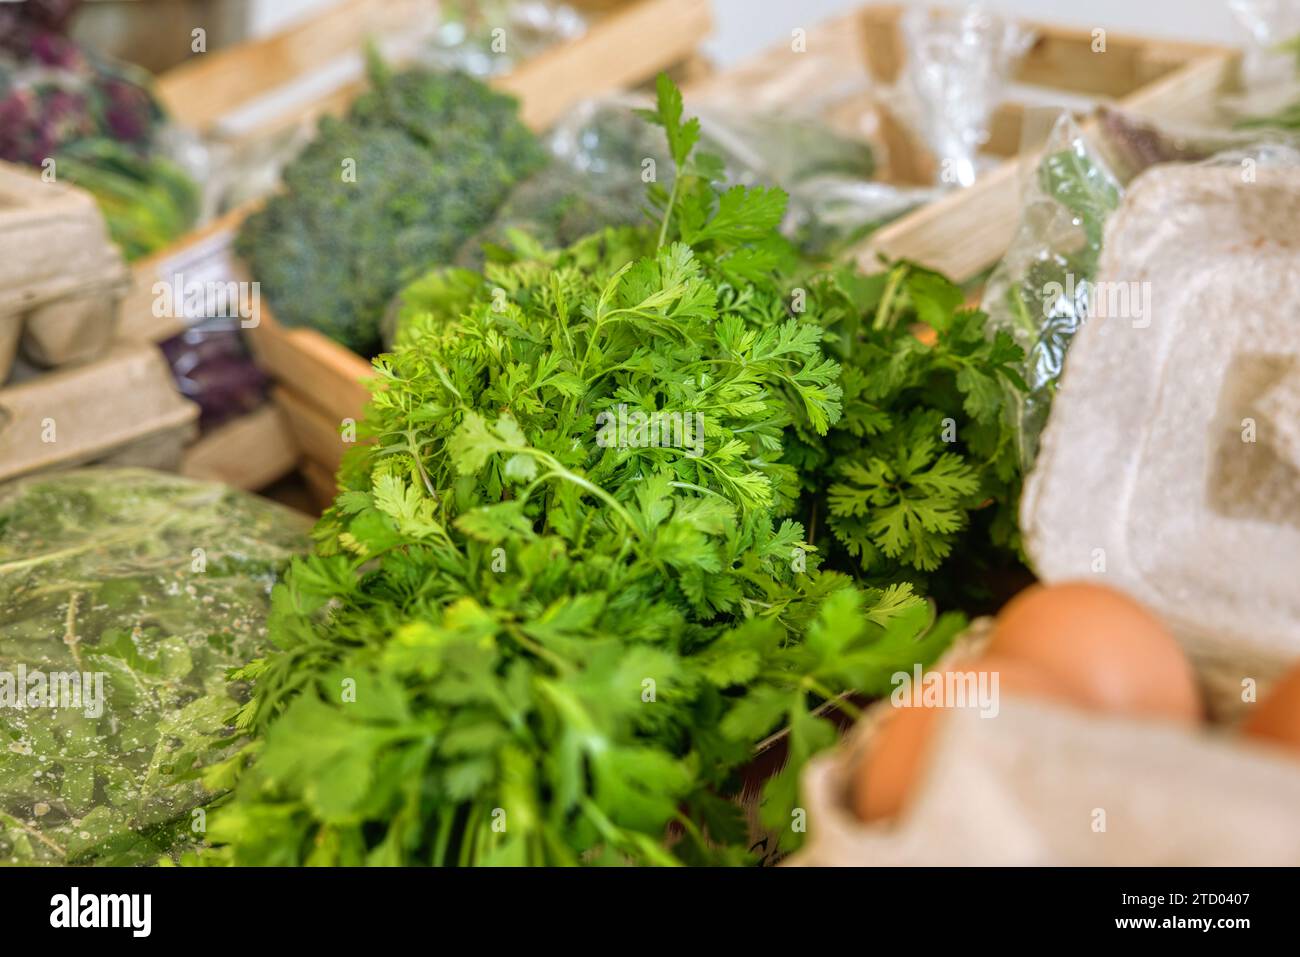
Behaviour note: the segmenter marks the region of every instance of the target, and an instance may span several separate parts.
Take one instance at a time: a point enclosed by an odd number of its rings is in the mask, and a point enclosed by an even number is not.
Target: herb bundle
[[[407,318],[392,354],[380,357],[367,421],[374,443],[348,453],[336,502],[318,525],[316,553],[295,563],[273,597],[271,632],[279,651],[241,670],[256,686],[239,724],[260,734],[253,747],[208,771],[214,788],[239,778],[235,794],[211,819],[217,858],[244,864],[401,864],[742,863],[749,860],[745,823],[734,798],[757,741],[786,728],[789,762],[765,787],[762,820],[787,847],[798,840],[797,775],[808,756],[835,741],[835,726],[818,710],[848,688],[879,694],[895,672],[931,661],[964,623],[958,614],[939,618],[905,581],[858,587],[846,574],[826,570],[794,515],[807,489],[797,466],[821,437],[861,432],[844,419],[863,414],[866,390],[827,350],[826,333],[846,338],[850,295],[825,290],[804,313],[790,309],[791,249],[778,233],[786,199],[777,189],[716,188],[721,162],[694,152],[699,124],[683,120],[680,94],[661,77],[657,109],[645,117],[664,128],[677,175],[649,192],[661,219],[651,227],[606,230],[558,253],[531,248],[478,274],[452,269],[421,284],[422,313]],[[597,440],[615,410],[635,427],[611,442]],[[702,424],[702,444],[679,441],[685,421]],[[927,310],[914,277],[912,303]]]
[[[809,302],[825,331],[825,350],[841,364],[843,415],[824,438],[797,422],[796,438],[788,444],[785,461],[795,467],[804,493],[801,506],[812,541],[823,519],[830,532],[829,563],[873,585],[908,581],[927,594],[962,605],[988,599],[988,587],[979,580],[990,568],[1004,566],[1018,545],[1014,514],[1020,484],[1014,432],[1004,397],[1025,388],[1019,369],[1025,354],[1005,330],[986,338],[984,312],[965,308],[962,290],[940,275],[910,263],[899,263],[880,273],[861,277],[844,268],[812,282]],[[948,564],[960,550],[961,569]]]

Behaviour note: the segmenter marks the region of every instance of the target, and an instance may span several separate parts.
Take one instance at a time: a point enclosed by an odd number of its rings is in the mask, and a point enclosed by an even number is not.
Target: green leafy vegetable
[[[826,437],[799,421],[796,441],[788,443],[784,461],[797,471],[803,493],[801,507],[812,541],[826,552],[828,563],[876,586],[908,581],[923,592],[964,607],[989,599],[988,572],[1013,562],[1017,539],[1013,513],[1020,489],[1015,434],[1004,398],[1025,388],[1020,369],[1024,354],[1005,331],[987,338],[984,313],[965,307],[962,291],[939,274],[904,262],[883,273],[863,278],[845,269],[813,280],[808,293],[808,314],[820,317],[828,351],[842,366],[843,414]],[[820,524],[828,526],[829,536],[816,534]]]
[[[406,316],[392,354],[379,357],[367,423],[374,443],[348,453],[339,496],[316,529],[316,553],[294,565],[275,593],[271,631],[278,650],[239,672],[256,685],[240,725],[259,734],[257,747],[214,773],[241,775],[235,798],[214,815],[210,834],[226,860],[244,864],[487,864],[744,863],[750,856],[736,796],[757,742],[784,728],[791,761],[764,789],[763,819],[784,846],[795,844],[797,775],[806,757],[836,738],[824,708],[848,689],[881,694],[893,673],[933,659],[963,623],[957,614],[940,617],[904,582],[857,588],[848,576],[824,570],[799,521],[800,475],[786,454],[796,428],[803,443],[830,436],[846,420],[841,367],[822,342],[833,318],[788,308],[790,246],[778,235],[784,197],[770,189],[714,189],[717,161],[692,152],[696,131],[670,82],[661,78],[651,121],[663,127],[677,167],[671,187],[649,191],[660,221],[644,229],[610,229],[558,252],[532,249],[475,273],[453,270],[420,285],[422,311]],[[952,361],[980,350],[965,340]]]
[[[226,669],[265,650],[271,585],[288,558],[307,546],[307,522],[277,505],[219,486],[146,471],[103,468],[21,480],[0,488],[0,781],[0,864],[149,864],[203,839],[202,818],[191,813],[228,787],[214,775],[205,789],[198,775],[230,757],[239,746],[231,719],[247,689],[226,682]]]
[[[59,154],[56,164],[59,176],[91,193],[100,206],[113,241],[119,245],[128,261],[143,257],[172,243],[192,227],[198,218],[200,201],[198,188],[176,165],[160,157],[146,158],[108,138],[81,140]]]
[[[245,222],[237,243],[281,321],[293,326],[311,326],[364,355],[374,355],[380,347],[380,321],[390,299],[405,284],[433,264],[447,262],[466,239],[488,222],[515,182],[544,165],[543,151],[518,118],[514,101],[464,74],[413,70],[391,75],[376,57],[371,59],[371,89],[356,100],[345,119],[324,118],[316,138],[283,173],[284,189]]]

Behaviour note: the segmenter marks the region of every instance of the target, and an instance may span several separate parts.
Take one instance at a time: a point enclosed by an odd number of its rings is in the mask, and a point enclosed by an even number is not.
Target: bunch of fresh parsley
[[[800,510],[810,540],[827,554],[827,564],[874,585],[908,582],[924,594],[964,607],[988,601],[987,572],[1014,562],[1017,539],[1014,515],[1020,481],[1013,430],[1005,395],[1024,388],[1020,367],[1024,353],[1005,331],[987,338],[984,313],[965,307],[961,289],[938,274],[906,262],[864,277],[844,268],[812,279],[807,294],[808,311],[824,329],[824,349],[841,365],[842,415],[825,436],[799,421],[782,460],[796,469],[803,492]]]
[[[406,320],[392,354],[380,357],[367,421],[374,442],[350,452],[341,474],[342,492],[317,529],[316,553],[295,563],[274,595],[271,634],[279,651],[242,669],[256,693],[238,719],[257,739],[240,757],[209,769],[209,786],[236,790],[209,820],[217,858],[243,864],[403,864],[742,863],[752,859],[743,815],[734,799],[757,742],[784,728],[789,762],[765,787],[761,821],[785,847],[798,841],[797,775],[808,756],[836,740],[824,707],[847,689],[882,693],[895,673],[932,660],[964,623],[958,614],[939,617],[906,583],[861,587],[824,568],[796,520],[804,480],[788,452],[795,431],[808,443],[845,434],[844,382],[854,416],[864,391],[823,345],[826,332],[841,336],[835,316],[791,311],[787,272],[794,257],[777,230],[786,206],[779,190],[714,187],[720,163],[693,153],[699,126],[683,119],[680,93],[663,77],[650,120],[664,128],[676,170],[670,186],[650,190],[660,219],[650,228],[608,230],[557,253],[524,246],[513,261],[490,264],[482,275],[452,269],[422,284],[423,313]],[[622,405],[633,412],[698,415],[705,431],[702,452],[668,443],[596,442],[601,416]]]

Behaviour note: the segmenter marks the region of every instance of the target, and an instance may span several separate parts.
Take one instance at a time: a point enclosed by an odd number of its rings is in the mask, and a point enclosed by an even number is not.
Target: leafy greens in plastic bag
[[[271,587],[284,563],[307,545],[307,521],[281,506],[222,486],[143,470],[93,469],[24,479],[0,488],[0,777],[0,864],[135,864],[152,862],[200,840],[202,816],[191,813],[212,797],[197,775],[235,749],[231,718],[240,703],[240,686],[227,684],[226,669],[264,650]]]

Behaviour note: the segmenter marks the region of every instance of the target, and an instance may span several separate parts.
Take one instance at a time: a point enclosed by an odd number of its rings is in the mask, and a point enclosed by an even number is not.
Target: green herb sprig
[[[210,773],[214,785],[239,779],[234,797],[209,822],[217,859],[246,864],[485,864],[744,863],[753,859],[737,795],[757,742],[784,728],[789,761],[765,787],[761,819],[784,847],[798,843],[797,775],[809,755],[835,741],[834,725],[820,710],[848,688],[880,694],[895,672],[931,661],[964,623],[958,614],[940,617],[904,582],[859,588],[844,574],[826,571],[799,520],[800,475],[786,453],[795,428],[808,442],[830,434],[846,417],[841,365],[825,347],[830,318],[789,308],[791,249],[777,231],[785,206],[779,190],[713,187],[720,163],[693,152],[698,131],[669,80],[661,78],[651,121],[664,128],[676,169],[670,188],[650,190],[659,220],[641,229],[608,230],[557,253],[531,248],[478,274],[450,270],[421,284],[425,312],[404,323],[392,354],[380,357],[367,421],[373,443],[349,452],[341,474],[341,494],[316,529],[317,547],[275,591],[271,635],[280,650],[239,671],[256,686],[239,724],[259,734],[256,745]],[[635,436],[601,444],[601,418],[621,406],[633,413],[687,416],[703,424],[701,449]]]

